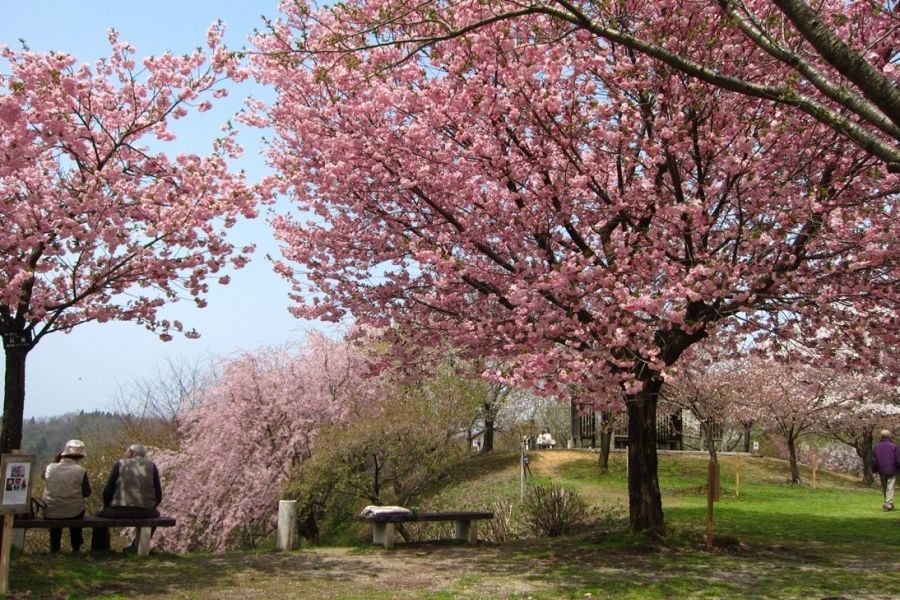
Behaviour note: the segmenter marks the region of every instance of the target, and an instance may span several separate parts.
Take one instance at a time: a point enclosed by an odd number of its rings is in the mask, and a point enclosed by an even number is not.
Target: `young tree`
[[[482,425],[481,431],[474,434],[481,434],[483,441],[481,445],[481,452],[486,453],[491,452],[495,445],[495,433],[497,429],[499,415],[501,410],[513,391],[510,387],[501,383],[481,382],[481,402],[476,420],[473,426]]]
[[[454,366],[445,363],[431,373],[423,373],[417,379],[386,385],[381,396],[368,402],[352,401],[347,409],[353,416],[345,424],[329,426],[320,433],[329,443],[318,445],[309,460],[299,465],[286,490],[287,497],[297,497],[300,517],[306,537],[314,541],[320,532],[319,524],[325,518],[338,523],[357,514],[365,504],[410,506],[420,503],[422,495],[432,486],[449,476],[469,456],[466,433],[473,412],[480,406],[483,396],[470,391],[479,389],[483,383],[461,377]],[[408,534],[401,527],[400,532],[405,538]]]
[[[216,378],[214,361],[197,360],[192,362],[168,360],[157,371],[155,376],[136,380],[120,390],[116,399],[116,408],[123,427],[122,437],[126,440],[141,440],[144,444],[155,448],[174,449],[178,447],[182,419],[202,401],[204,392],[212,385]]]
[[[736,393],[741,395],[746,408],[755,411],[758,421],[764,429],[782,437],[787,445],[790,469],[791,483],[801,483],[798,460],[798,440],[804,435],[814,431],[821,431],[827,421],[846,409],[846,400],[830,394],[834,372],[785,360],[767,360],[753,359],[742,362],[741,372],[733,374],[731,379]]]
[[[820,328],[822,320],[842,324],[841,333],[850,338],[871,329],[869,304],[898,306],[897,257],[891,199],[897,183],[872,159],[811,118],[750,97],[723,93],[633,53],[536,14],[491,24],[416,51],[415,44],[395,45],[395,35],[416,34],[416,25],[367,29],[368,51],[347,51],[370,21],[369,5],[315,13],[292,3],[285,21],[257,40],[256,76],[279,89],[279,101],[247,119],[275,127],[270,157],[286,193],[317,218],[304,222],[285,216],[275,221],[276,234],[286,243],[281,273],[295,280],[296,315],[336,320],[348,315],[425,348],[439,340],[505,367],[489,375],[517,387],[543,385],[601,391],[620,384],[628,411],[630,525],[635,530],[662,530],[664,523],[657,474],[656,409],[665,371],[691,346],[727,324],[732,331],[783,334],[785,318]],[[896,317],[884,317],[879,334],[896,337]],[[708,49],[723,61],[737,48],[717,44]],[[297,47],[316,49],[300,62]]]
[[[667,409],[679,412],[685,411],[695,419],[700,429],[700,446],[706,448],[711,460],[718,462],[717,450],[714,440],[720,439],[720,449],[729,450],[743,440],[745,452],[749,452],[749,435],[755,415],[743,402],[744,394],[742,387],[746,357],[730,353],[726,356],[719,345],[709,341],[686,352],[681,364],[670,373],[663,388],[663,394]],[[732,432],[739,428],[739,437]]]
[[[165,484],[164,511],[178,518],[178,527],[159,536],[159,542],[176,551],[199,549],[218,551],[250,545],[274,530],[280,491],[294,469],[312,454],[318,430],[330,424],[346,422],[351,406],[373,402],[379,397],[379,384],[376,378],[368,378],[364,357],[345,343],[330,341],[320,334],[311,333],[305,345],[298,349],[270,348],[224,360],[218,380],[205,391],[202,403],[186,414],[181,430],[182,441],[179,450],[166,453],[157,460]]]
[[[169,339],[173,332],[184,330],[181,323],[158,319],[158,308],[185,295],[203,307],[209,280],[228,264],[241,268],[252,247],[236,252],[224,235],[239,216],[255,217],[256,193],[245,184],[243,174],[228,172],[228,161],[241,153],[231,130],[215,141],[210,156],[182,154],[171,158],[157,149],[174,138],[170,121],[210,109],[211,99],[225,95],[224,79],[244,77],[234,58],[221,46],[222,27],[213,25],[206,39],[210,57],[201,50],[181,57],[168,54],[135,62],[135,50],[110,33],[111,55],[91,66],[63,53],[38,53],[0,48],[6,67],[0,74],[0,326],[5,355],[4,406],[0,453],[20,446],[24,405],[26,357],[44,336],[92,321],[133,320]]]
[[[900,391],[896,386],[885,383],[884,378],[875,373],[854,372],[836,374],[829,393],[836,398],[842,399],[844,409],[830,414],[828,419],[824,424],[824,432],[854,449],[862,464],[863,483],[868,486],[873,486],[875,480],[872,465],[872,454],[878,431],[884,428],[896,428],[900,423]]]

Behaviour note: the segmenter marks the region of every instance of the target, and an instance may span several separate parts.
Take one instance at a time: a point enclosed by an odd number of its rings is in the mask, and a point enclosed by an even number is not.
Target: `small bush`
[[[523,521],[529,533],[538,537],[552,537],[575,532],[584,528],[590,523],[593,517],[592,511],[587,503],[577,491],[560,486],[552,485],[536,485],[530,487],[523,503]]]
[[[487,541],[498,543],[508,542],[517,539],[521,536],[522,525],[519,511],[515,511],[515,506],[513,502],[505,498],[501,498],[492,504],[491,510],[494,514],[494,518],[486,521],[482,533],[482,537]]]

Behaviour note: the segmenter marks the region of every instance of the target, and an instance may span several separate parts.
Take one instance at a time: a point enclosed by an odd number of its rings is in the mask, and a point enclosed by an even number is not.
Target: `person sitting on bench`
[[[155,464],[146,457],[146,448],[140,444],[133,444],[127,450],[124,458],[116,462],[111,471],[103,491],[103,508],[94,515],[103,518],[152,518],[159,517],[158,506],[162,498],[162,489],[158,470]],[[97,528],[93,529],[91,551],[108,551],[110,547],[110,539],[109,528]],[[136,548],[137,537],[132,545]]]
[[[42,495],[44,518],[49,519],[67,519],[83,517],[85,510],[84,498],[91,495],[91,487],[86,469],[77,463],[85,456],[84,445],[82,441],[74,439],[67,442],[63,451],[55,456],[54,461],[47,466],[43,474],[46,484]],[[51,527],[49,531],[51,553],[57,553],[61,550],[62,527]],[[82,527],[69,527],[70,538],[73,554],[77,554],[83,543]]]
[[[542,449],[553,448],[556,443],[549,431],[550,430],[544,429],[542,433],[538,436],[537,441],[537,448]]]

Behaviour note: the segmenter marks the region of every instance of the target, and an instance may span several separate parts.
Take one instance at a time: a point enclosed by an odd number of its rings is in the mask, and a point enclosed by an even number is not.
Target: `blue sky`
[[[263,219],[237,227],[232,238],[236,245],[257,243],[257,259],[234,275],[229,286],[211,285],[208,308],[196,309],[191,302],[180,302],[166,309],[164,316],[178,319],[202,333],[199,340],[178,339],[168,344],[134,323],[85,324],[68,334],[54,334],[43,339],[29,355],[26,377],[26,417],[55,415],[78,410],[114,410],[116,395],[137,380],[152,378],[168,361],[191,363],[244,350],[302,340],[306,332],[323,325],[301,321],[288,314],[288,284],[275,275],[263,256],[279,254]],[[231,48],[246,46],[249,33],[262,24],[261,15],[277,16],[277,1],[194,0],[142,2],[83,0],[1,0],[0,43],[18,48],[22,38],[33,51],[62,50],[90,63],[108,53],[107,32],[112,27],[143,56],[168,51],[182,53],[204,44],[206,30],[218,18],[227,25],[226,41]],[[173,150],[206,153],[220,125],[239,109],[244,96],[267,94],[249,83],[232,90],[230,98],[199,119],[189,119]],[[247,131],[241,139],[246,151],[239,164],[254,181],[266,172],[257,132]]]

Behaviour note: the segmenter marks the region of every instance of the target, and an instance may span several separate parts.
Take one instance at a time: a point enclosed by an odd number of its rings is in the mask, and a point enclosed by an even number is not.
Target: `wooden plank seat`
[[[358,520],[373,524],[373,544],[383,544],[385,549],[393,549],[396,529],[397,524],[413,522],[453,521],[455,526],[454,531],[454,539],[465,541],[471,544],[477,543],[477,534],[476,521],[492,519],[494,514],[488,511],[449,511],[445,512],[389,513],[356,516]]]
[[[76,527],[99,528],[122,527],[135,527],[138,531],[138,555],[143,556],[149,556],[151,529],[155,527],[171,527],[176,525],[176,519],[172,517],[140,518],[105,518],[90,516],[85,516],[80,518],[64,519],[24,518],[16,517],[13,523],[13,529],[47,529],[55,527]]]

